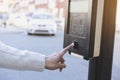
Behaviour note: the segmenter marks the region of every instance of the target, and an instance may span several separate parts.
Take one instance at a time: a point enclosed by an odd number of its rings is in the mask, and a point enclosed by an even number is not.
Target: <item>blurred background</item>
[[[8,26],[5,27],[9,27],[10,24],[11,27],[11,25],[15,27],[26,28],[28,28],[28,22],[30,18],[32,15],[33,14],[44,12],[45,13],[50,13],[51,15],[59,26],[62,25],[62,26],[64,25],[65,15],[65,5],[66,1],[64,0],[0,0],[0,24],[1,26],[8,25]],[[19,20],[19,24],[18,22]]]
[[[62,48],[63,50],[63,45],[64,29],[65,25],[66,7],[66,1],[68,0],[0,0],[0,41],[1,41],[6,44],[16,48],[24,50],[25,49],[32,51],[38,52],[43,54],[48,55],[54,52],[59,52]],[[88,73],[89,61],[88,61],[66,54],[65,56],[67,67],[67,68],[63,70],[64,71],[60,73],[58,70],[54,71],[45,70],[44,72],[24,71],[20,71],[5,69],[0,68],[0,80],[43,80],[41,79],[48,80],[88,80]],[[120,57],[120,48],[120,21],[120,0],[118,0],[117,7],[116,26],[115,40],[114,49],[113,67],[112,74],[112,80],[120,80]],[[41,34],[39,35],[33,35],[35,34]]]

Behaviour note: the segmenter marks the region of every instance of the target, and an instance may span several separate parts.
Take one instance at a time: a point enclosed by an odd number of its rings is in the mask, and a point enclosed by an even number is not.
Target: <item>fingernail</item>
[[[72,46],[74,46],[74,43],[71,43]]]

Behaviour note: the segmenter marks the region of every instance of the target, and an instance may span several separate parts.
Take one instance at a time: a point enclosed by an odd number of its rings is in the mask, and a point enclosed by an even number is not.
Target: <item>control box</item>
[[[66,15],[64,35],[64,47],[68,46],[69,44],[74,43],[74,47],[73,48],[69,50],[70,54],[74,54],[80,56],[84,57],[83,58],[88,60],[89,59],[96,57],[98,57],[100,53],[100,48],[102,25],[101,26],[102,22],[103,8],[103,2],[102,4],[101,0],[68,0],[66,13],[68,15]]]

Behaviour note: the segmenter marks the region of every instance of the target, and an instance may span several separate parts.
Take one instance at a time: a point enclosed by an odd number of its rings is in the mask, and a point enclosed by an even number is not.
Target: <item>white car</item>
[[[12,25],[16,27],[26,28],[30,25],[29,24],[27,20],[27,17],[23,15],[18,14],[20,15],[15,14],[11,14],[7,22],[8,25]]]
[[[43,14],[33,14],[30,20],[29,21],[30,26],[27,30],[27,32],[29,35],[32,34],[48,34],[55,35],[57,29],[57,25],[51,14],[45,13],[41,13]]]

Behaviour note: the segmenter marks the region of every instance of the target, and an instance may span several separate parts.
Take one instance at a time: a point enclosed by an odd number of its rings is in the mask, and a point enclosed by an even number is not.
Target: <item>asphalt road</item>
[[[85,60],[75,57],[71,56],[68,54],[67,53],[64,57],[66,61],[67,67],[67,68],[62,71],[64,72],[59,72],[58,70],[52,71],[48,70],[44,70],[44,72],[24,71],[20,71],[5,69],[0,68],[0,80],[89,80],[87,79],[88,75],[88,64],[89,62]],[[21,49],[26,49],[32,51],[38,52],[43,54],[48,55],[54,52],[59,52],[63,47],[63,30],[58,30],[57,34],[54,36],[44,36],[32,35],[30,36],[25,33],[26,32],[16,33],[5,33],[0,34],[0,41],[1,41],[8,45]],[[120,72],[118,72],[118,70],[120,71],[120,60],[118,55],[120,55],[117,53],[120,53],[120,41],[119,43],[120,38],[120,34],[118,35],[117,33],[115,41],[115,48],[114,52],[115,52],[113,64],[113,73],[112,80],[120,80]]]
[[[0,80],[87,80],[88,70],[88,61],[83,60],[69,55],[70,54],[67,54],[63,57],[65,57],[66,63],[67,64],[67,68],[62,71],[64,72],[59,72],[58,70],[54,71],[45,70],[44,72],[25,71],[20,71],[5,69],[0,69]],[[54,52],[59,52],[63,47],[63,32],[61,29],[60,32],[59,30],[55,36],[42,36],[32,35],[30,36],[25,33],[26,32],[20,33],[10,33],[0,34],[0,40],[6,44],[20,49],[25,49],[33,51],[42,53],[43,54],[48,55]]]

